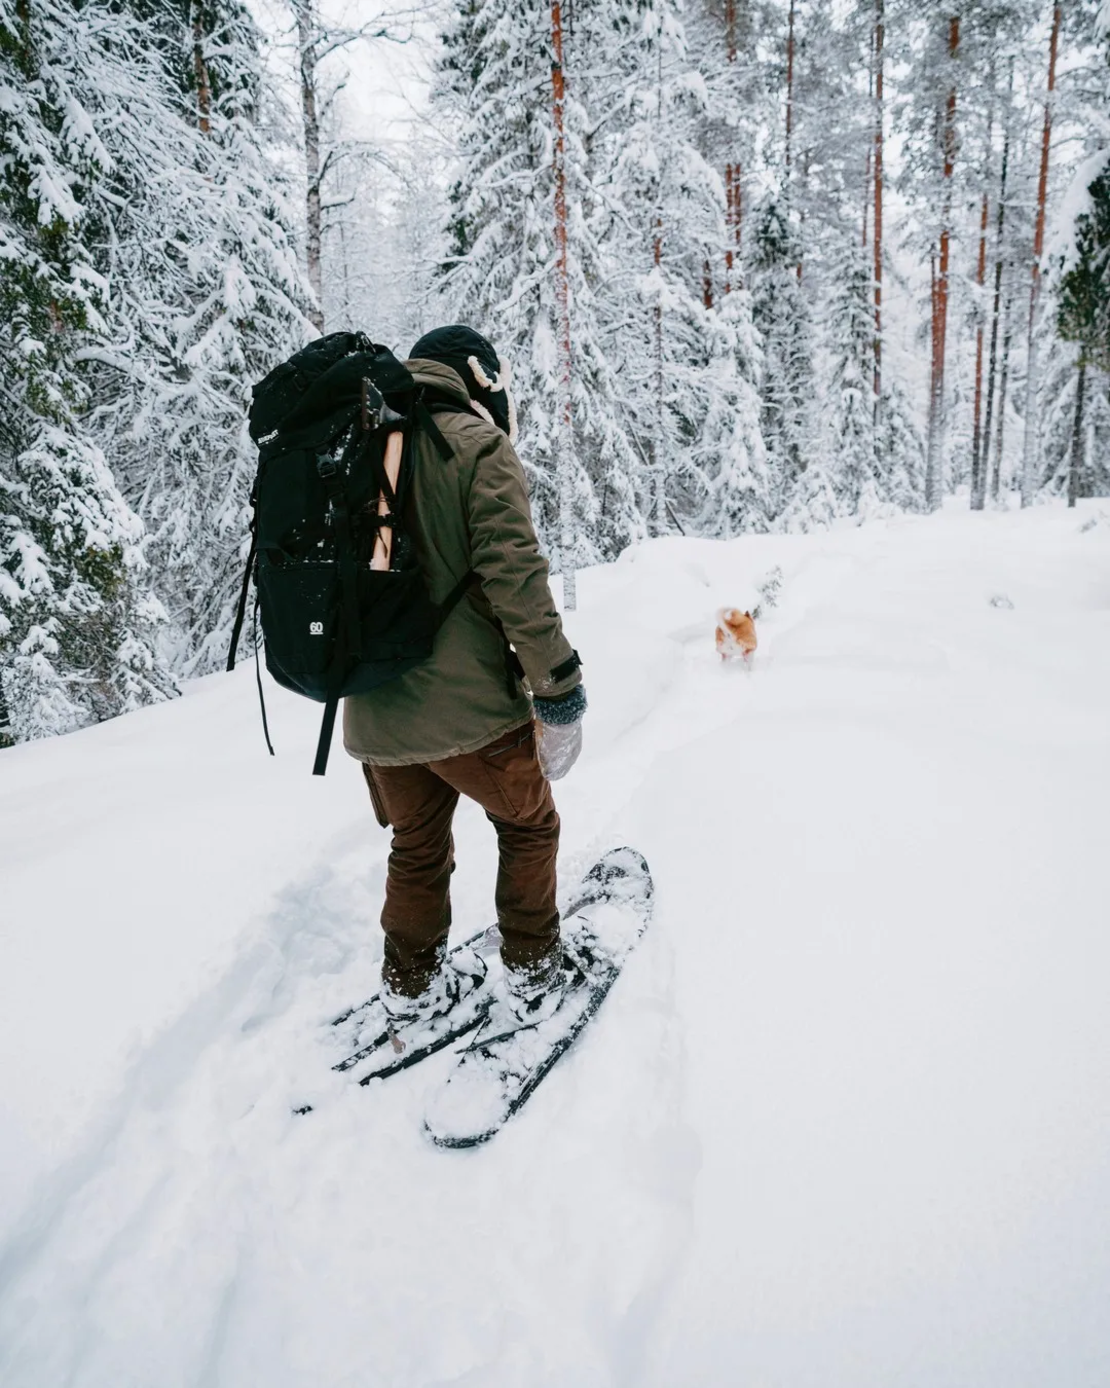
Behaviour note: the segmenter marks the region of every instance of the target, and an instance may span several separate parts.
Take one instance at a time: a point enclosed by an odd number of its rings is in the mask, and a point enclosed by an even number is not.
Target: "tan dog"
[[[740,656],[747,663],[756,649],[758,643],[753,619],[750,612],[732,608],[723,608],[717,613],[716,648],[723,662]]]

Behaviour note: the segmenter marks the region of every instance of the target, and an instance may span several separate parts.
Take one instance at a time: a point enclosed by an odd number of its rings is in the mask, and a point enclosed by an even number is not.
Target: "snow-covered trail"
[[[591,703],[584,760],[560,789],[567,880],[604,848],[626,840],[645,851],[657,877],[657,916],[596,1024],[515,1122],[485,1150],[441,1153],[420,1137],[422,1097],[450,1057],[361,1091],[329,1072],[326,1019],[371,992],[381,948],[375,922],[386,848],[353,769],[338,755],[324,783],[308,777],[316,710],[275,695],[279,759],[261,757],[250,672],[198,682],[185,701],[0,758],[0,1054],[0,1379],[7,1388],[501,1386],[842,1385],[1103,1385],[1110,1377],[1104,1310],[1110,1291],[1110,1025],[1105,853],[1110,817],[1110,510],[1093,504],[1010,516],[946,515],[818,536],[652,543],[584,576],[570,633],[584,657]],[[777,564],[784,581],[753,671],[717,666],[711,616],[721,602],[753,602],[755,581]],[[461,812],[454,905],[460,934],[488,919],[495,857],[487,825]]]

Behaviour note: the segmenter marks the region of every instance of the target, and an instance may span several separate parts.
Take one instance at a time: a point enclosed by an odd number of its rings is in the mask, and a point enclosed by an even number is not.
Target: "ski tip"
[[[426,1121],[425,1126],[425,1134],[436,1147],[445,1150],[465,1150],[474,1148],[482,1145],[489,1141],[500,1129],[501,1125],[480,1133],[467,1135],[462,1137],[436,1132]]]
[[[587,880],[602,880],[615,876],[633,876],[650,878],[650,871],[645,857],[637,850],[628,846],[622,846],[610,850],[601,856],[586,875]]]
[[[632,903],[638,901],[640,913],[647,919],[651,915],[654,903],[654,883],[646,858],[638,850],[625,846],[610,850],[597,861],[582,880],[586,899],[606,896]]]

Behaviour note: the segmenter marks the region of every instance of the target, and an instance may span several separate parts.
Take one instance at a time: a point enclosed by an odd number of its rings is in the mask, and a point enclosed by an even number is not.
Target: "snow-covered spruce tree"
[[[533,508],[541,538],[553,553],[559,550],[561,510],[570,512],[567,564],[575,567],[609,557],[645,532],[635,484],[641,463],[623,425],[617,403],[617,382],[598,318],[603,282],[586,142],[591,127],[583,103],[578,58],[586,49],[584,17],[565,53],[565,99],[562,106],[570,334],[570,381],[573,421],[572,447],[561,446],[561,410],[564,397],[553,162],[556,140],[552,90],[552,8],[535,0],[507,9],[491,0],[465,0],[446,32],[434,99],[444,119],[453,123],[459,142],[458,170],[450,192],[449,250],[445,265],[444,295],[450,314],[484,332],[511,363],[520,424],[519,450],[530,480]]]
[[[781,195],[771,191],[757,210],[753,253],[750,263],[753,303],[753,320],[763,343],[763,366],[761,386],[761,427],[770,475],[771,513],[776,520],[786,514],[804,472],[817,461],[814,421],[815,387],[811,319],[798,273],[800,249]],[[828,488],[823,483],[813,495],[820,519],[826,519]],[[796,522],[803,518],[801,510],[790,519]],[[805,491],[812,489],[812,478]]]
[[[1072,403],[1063,431],[1066,442],[1058,451],[1050,475],[1058,487],[1065,476],[1064,489],[1070,506],[1080,497],[1099,494],[1100,478],[1089,475],[1087,436],[1107,410],[1106,373],[1110,373],[1110,172],[1101,174],[1087,186],[1087,206],[1075,219],[1073,249],[1057,290],[1057,330],[1060,338],[1074,347]],[[1061,404],[1058,392],[1054,403]]]
[[[749,296],[737,286],[715,306],[705,293],[705,268],[719,261],[726,238],[725,187],[695,144],[705,117],[706,89],[699,73],[692,67],[678,13],[671,0],[658,0],[644,11],[642,26],[633,30],[621,54],[625,76],[623,103],[607,121],[608,139],[595,143],[596,175],[612,208],[601,238],[607,269],[608,356],[619,363],[620,404],[646,463],[642,507],[655,534],[692,521],[700,533],[731,534],[746,528],[765,528],[770,518],[759,427],[758,350],[751,324]]]
[[[6,329],[0,338],[3,407],[0,428],[0,738],[19,741],[68,731],[167,696],[174,685],[152,649],[161,608],[146,592],[141,523],[126,504],[84,420],[89,396],[76,366],[84,350],[104,337],[108,288],[95,266],[89,243],[94,205],[113,166],[99,121],[102,89],[124,78],[130,53],[128,20],[107,7],[38,1],[32,6],[0,0],[0,302]]]
[[[1066,490],[1069,506],[1082,496],[1105,495],[1110,488],[1110,465],[1095,440],[1105,440],[1110,409],[1107,385],[1110,372],[1110,73],[1110,5],[1101,16],[1091,2],[1069,11],[1064,35],[1073,55],[1061,84],[1060,117],[1086,131],[1084,156],[1065,197],[1066,210],[1055,239],[1067,248],[1054,287],[1057,334],[1068,346],[1056,354],[1065,363],[1046,372],[1049,420],[1046,478],[1053,490]],[[1082,55],[1083,63],[1075,63],[1075,51]],[[1063,395],[1071,396],[1065,409]]]
[[[725,195],[725,239],[716,259],[705,266],[703,291],[707,307],[719,303],[722,295],[743,284],[741,269],[748,210],[748,190],[753,184],[763,133],[776,117],[770,98],[767,66],[758,41],[768,28],[768,14],[762,0],[697,0],[686,6],[685,26],[692,60],[705,83],[706,97],[704,114],[697,136],[698,149],[722,178]]]
[[[109,289],[110,344],[89,355],[95,402],[91,423],[131,502],[147,525],[155,589],[170,615],[168,654],[179,673],[191,675],[219,668],[224,659],[245,554],[249,495],[256,457],[245,428],[251,385],[313,334],[306,313],[310,297],[296,262],[285,184],[264,143],[258,30],[239,0],[172,0],[149,27],[148,82],[160,82],[146,130],[135,130],[124,102],[105,138],[116,159],[98,258]]]
[[[828,445],[831,470],[839,507],[845,514],[864,517],[877,511],[886,499],[875,438],[873,278],[868,251],[853,235],[842,246],[840,260],[832,266],[833,291],[825,324],[828,354],[831,365],[828,398]]]

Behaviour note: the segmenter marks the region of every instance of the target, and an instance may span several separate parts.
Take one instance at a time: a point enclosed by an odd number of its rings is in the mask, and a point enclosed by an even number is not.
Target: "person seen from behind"
[[[423,432],[416,433],[408,522],[432,600],[439,603],[469,570],[476,576],[438,632],[431,657],[396,680],[344,701],[344,741],[347,752],[360,761],[378,821],[393,830],[382,922],[385,935],[381,998],[396,1025],[448,1011],[459,986],[445,955],[451,916],[449,881],[454,867],[452,820],[460,794],[480,804],[496,831],[499,853],[496,900],[507,1003],[520,1021],[538,1020],[555,1010],[564,979],[556,894],[556,861],[560,824],[549,784],[567,773],[579,755],[586,700],[578,657],[563,634],[533,527],[523,469],[515,451],[516,419],[507,364],[479,332],[457,325],[435,329],[416,342],[406,365],[435,409],[435,422],[453,451],[446,462]]]

